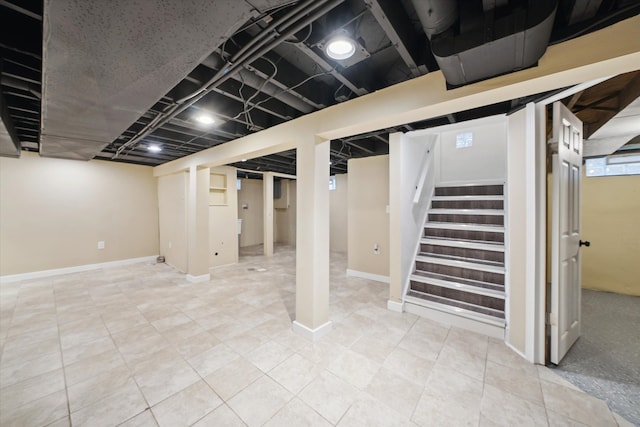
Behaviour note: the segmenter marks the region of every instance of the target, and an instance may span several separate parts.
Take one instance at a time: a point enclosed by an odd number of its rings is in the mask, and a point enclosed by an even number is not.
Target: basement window
[[[640,175],[640,155],[628,155],[624,156],[614,156],[589,159],[585,159],[586,173],[587,177],[615,176],[630,175]]]
[[[332,191],[336,190],[336,180],[335,176],[330,176],[329,179],[329,190]]]
[[[456,135],[456,147],[457,149],[466,148],[472,147],[473,141],[473,133],[471,132],[463,132],[465,133],[460,133]]]

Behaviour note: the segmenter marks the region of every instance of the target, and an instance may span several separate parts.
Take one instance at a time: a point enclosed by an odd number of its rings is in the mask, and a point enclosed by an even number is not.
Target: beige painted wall
[[[348,163],[349,176],[348,189],[348,269],[366,273],[384,276],[389,276],[389,216],[386,210],[389,203],[389,155],[352,159]],[[376,255],[373,250],[376,243],[379,247],[380,253]]]
[[[339,174],[335,175],[336,183],[336,189],[330,192],[330,250],[335,252],[346,253],[348,249],[348,174]]]
[[[640,222],[640,176],[601,177],[583,177],[582,208],[583,216],[581,239],[591,241],[591,247],[581,249],[582,259],[582,284],[583,288],[640,296]]]
[[[182,272],[186,272],[188,268],[187,223],[187,200],[188,174],[185,172],[159,177],[157,186],[159,219],[160,253],[165,256],[165,262]]]
[[[296,204],[297,198],[297,186],[295,180],[287,180],[283,179],[283,189],[288,185],[289,198],[288,208],[284,209],[274,209],[274,239],[276,243],[296,246],[296,220],[297,208]],[[285,186],[284,182],[289,182]]]
[[[209,205],[209,267],[216,267],[224,265],[233,264],[238,262],[238,240],[237,227],[238,209],[236,179],[237,173],[235,168],[229,167],[210,168],[211,173],[218,173],[226,175],[226,204],[222,205]]]
[[[149,167],[102,161],[82,161],[42,158],[35,154],[23,152],[20,159],[0,158],[0,275],[8,275],[106,262],[154,255],[158,255],[158,201],[153,170]],[[105,249],[97,250],[97,241],[105,241]]]
[[[244,247],[263,243],[263,181],[255,179],[241,179],[241,189],[237,194],[238,218],[243,219],[242,228],[242,232],[240,240],[240,247]],[[242,207],[246,204],[246,210]]]

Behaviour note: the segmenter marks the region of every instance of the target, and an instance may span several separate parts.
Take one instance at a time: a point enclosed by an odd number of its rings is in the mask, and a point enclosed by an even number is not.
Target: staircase
[[[466,185],[453,187],[436,187],[420,242],[420,248],[415,258],[415,270],[410,279],[410,285],[405,298],[405,306],[407,311],[500,338],[504,338],[505,316],[504,219],[504,185]]]

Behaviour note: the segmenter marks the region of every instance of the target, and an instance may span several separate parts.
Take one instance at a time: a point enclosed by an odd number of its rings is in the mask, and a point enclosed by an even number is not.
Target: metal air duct
[[[448,84],[455,87],[533,66],[546,50],[554,21],[558,0],[521,1],[499,2],[484,2],[478,5],[478,13],[460,13],[457,20],[451,18],[451,6],[445,7],[449,3],[458,4],[454,1],[425,0],[412,0],[425,32],[429,36],[433,54],[445,77]],[[465,6],[469,7],[470,3],[464,2]],[[495,8],[487,7],[495,4]],[[445,24],[450,24],[444,29]]]

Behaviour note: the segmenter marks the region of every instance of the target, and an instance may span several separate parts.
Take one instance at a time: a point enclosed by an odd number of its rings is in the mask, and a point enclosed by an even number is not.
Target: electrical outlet
[[[103,241],[98,241],[97,245],[97,249],[101,250],[104,249],[105,249],[105,242]]]
[[[380,248],[378,244],[376,244],[378,243],[374,244],[374,246],[373,250],[374,254],[379,255],[380,253]]]

